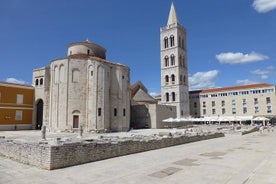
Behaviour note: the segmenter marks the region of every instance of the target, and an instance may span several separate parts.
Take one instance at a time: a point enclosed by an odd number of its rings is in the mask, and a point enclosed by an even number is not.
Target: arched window
[[[61,65],[59,71],[59,76],[60,74],[59,78],[60,82],[64,82],[65,80],[65,69],[64,65]]]
[[[175,92],[172,92],[172,101],[175,101]]]
[[[171,65],[174,66],[175,64],[175,56],[173,54],[170,56],[171,60]]]
[[[165,77],[165,85],[168,85],[169,81],[169,76],[167,74]]]
[[[175,75],[173,73],[171,76],[172,84],[175,84]]]
[[[186,76],[184,74],[183,81],[185,85],[186,83]]]
[[[182,65],[183,67],[181,60],[182,62],[182,56],[180,54],[179,59],[180,68]]]
[[[54,71],[54,83],[57,84],[58,84],[59,80],[59,75],[58,66],[55,66]]]
[[[170,46],[173,47],[175,45],[174,40],[174,36],[172,34],[170,37]]]
[[[73,69],[72,74],[72,82],[75,83],[79,82],[79,75],[80,71],[77,69]]]
[[[124,107],[123,112],[123,116],[126,116],[126,109]]]
[[[169,66],[169,57],[167,56],[166,55],[164,60],[165,64],[165,67]]]
[[[43,85],[43,78],[41,78],[40,81],[40,85]]]
[[[168,37],[165,37],[164,40],[164,47],[167,48],[168,48],[168,44],[169,46],[168,41]]]
[[[180,80],[180,83],[182,83],[182,75],[180,75],[180,79],[179,77]]]
[[[182,48],[181,45],[181,37],[179,35],[178,42],[178,47]]]
[[[37,78],[35,81],[35,82],[36,87],[39,83],[39,80]]]
[[[166,100],[168,103],[169,99],[169,93],[166,93]]]
[[[114,108],[114,116],[117,116],[117,110],[118,109]]]

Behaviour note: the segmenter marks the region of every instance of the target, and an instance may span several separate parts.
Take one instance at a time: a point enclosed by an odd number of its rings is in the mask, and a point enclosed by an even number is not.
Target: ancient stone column
[[[42,126],[41,131],[41,138],[42,140],[46,140],[46,126]]]
[[[82,138],[83,130],[83,126],[81,125],[79,125],[79,133],[77,137],[78,138]]]

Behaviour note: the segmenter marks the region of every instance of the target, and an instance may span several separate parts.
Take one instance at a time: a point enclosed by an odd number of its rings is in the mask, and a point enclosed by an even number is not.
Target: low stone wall
[[[249,130],[243,131],[242,134],[243,135],[249,134],[254,132],[259,131],[258,127],[254,127]]]
[[[5,139],[4,137],[0,137],[0,155],[25,164],[37,166],[37,167],[45,169],[50,169],[51,161],[51,146],[49,145],[43,145],[36,143],[27,143],[15,140],[13,140]]]
[[[0,125],[0,131],[8,131],[23,130],[31,130],[32,128],[32,124],[12,124],[8,125]]]
[[[49,170],[61,168],[96,161],[121,156],[136,153],[157,149],[203,140],[221,137],[225,135],[221,133],[215,133],[211,134],[206,134],[191,136],[157,137],[159,138],[141,139],[122,139],[115,141],[84,140],[77,142],[59,142],[55,145],[47,144],[47,142],[33,143],[25,143],[6,139],[0,136],[0,153],[1,155],[12,159],[22,163],[37,166],[37,167]]]

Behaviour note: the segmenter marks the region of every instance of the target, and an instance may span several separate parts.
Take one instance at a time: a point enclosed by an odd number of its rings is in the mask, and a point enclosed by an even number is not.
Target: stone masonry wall
[[[198,141],[215,138],[222,137],[225,135],[221,133],[215,133],[207,135],[185,136],[169,137],[147,139],[137,139],[113,141],[83,140],[80,142],[68,142],[60,143],[55,145],[34,143],[25,143],[8,140],[4,138],[0,138],[0,155],[7,157],[22,163],[36,166],[43,169],[51,170],[95,161],[131,154],[178,145]]]
[[[28,165],[32,165],[45,169],[50,169],[51,146],[35,143],[25,143],[20,141],[8,140],[1,138],[0,139],[0,156],[4,156],[11,159]]]

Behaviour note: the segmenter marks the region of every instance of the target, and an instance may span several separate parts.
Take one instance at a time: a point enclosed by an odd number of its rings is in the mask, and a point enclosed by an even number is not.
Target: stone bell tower
[[[174,5],[172,2],[167,25],[160,29],[160,36],[161,58],[161,104],[176,106],[177,110],[177,118],[189,116],[189,106],[188,71],[187,59],[186,40],[186,31],[184,27],[182,27],[178,21]]]

